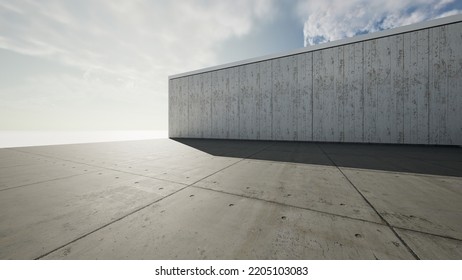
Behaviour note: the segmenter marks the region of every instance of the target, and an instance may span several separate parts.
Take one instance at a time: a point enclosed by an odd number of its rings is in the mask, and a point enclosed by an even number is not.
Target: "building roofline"
[[[168,76],[169,80],[193,75],[203,73],[255,63],[274,59],[284,57],[330,48],[360,42],[387,37],[399,34],[411,32],[455,23],[462,22],[462,14],[455,15],[436,19],[399,27],[352,37],[311,46],[306,47],[284,52],[272,54],[238,61],[219,65],[200,69]]]

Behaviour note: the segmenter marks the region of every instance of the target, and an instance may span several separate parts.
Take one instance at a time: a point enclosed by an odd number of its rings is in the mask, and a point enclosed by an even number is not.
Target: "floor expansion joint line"
[[[241,158],[237,161],[225,167],[206,176],[188,185],[187,187],[193,186],[195,184],[205,179],[222,171],[245,160],[258,153],[269,147],[274,144],[271,144],[261,149],[256,152],[249,155],[245,157]]]
[[[402,243],[407,249],[415,259],[420,260],[418,256],[410,247],[401,237],[385,218],[384,218],[372,204],[361,192],[346,175],[341,169],[324,150],[318,143],[318,146],[325,155],[339,171],[351,185],[359,194],[366,202],[375,212],[380,218],[389,228]]]
[[[165,179],[156,177],[154,176],[148,176],[144,174],[142,174],[131,172],[127,172],[127,171],[110,168],[104,167],[100,167],[96,165],[92,165],[90,166],[102,168],[107,170],[114,171],[127,174],[134,175],[151,179],[153,179],[170,183],[180,184],[182,185],[189,186],[190,184]]]
[[[31,166],[41,164],[39,163],[30,163],[28,164],[22,164],[7,166],[0,167],[0,171],[2,169],[10,168],[21,167]]]
[[[253,197],[246,196],[244,195],[226,192],[224,191],[211,189],[199,186],[193,185],[189,187],[191,187],[220,193],[239,197],[256,200],[281,206],[310,211],[323,214],[328,215],[344,218],[351,220],[359,221],[384,226],[386,226],[386,224],[362,219],[356,218],[351,217],[333,213],[323,211],[310,208],[307,208],[293,205],[285,204],[280,202],[269,200]]]
[[[390,174],[401,175],[407,175],[423,177],[428,178],[448,178],[446,177],[453,178],[461,178],[461,176],[447,175],[431,174],[414,172],[406,171],[392,171],[388,170],[374,169],[360,168],[344,166],[338,166],[339,169],[361,171]]]
[[[426,232],[418,230],[401,227],[397,226],[393,226],[393,228],[408,231],[423,234],[441,238],[448,239],[460,242],[462,242],[462,239],[457,238],[449,236],[442,235],[433,233]]]
[[[175,183],[185,185],[190,185],[184,183],[165,179],[152,176],[148,176],[144,174],[135,173],[117,169],[105,167],[106,166],[101,166],[93,164],[85,163],[77,161],[66,159],[51,156],[38,154],[36,153],[21,151],[19,149],[19,152],[28,153],[53,159],[69,162],[79,164],[86,165],[91,167],[95,167],[107,170],[121,172],[119,173],[124,173],[128,174],[135,175],[147,178],[154,179],[171,183]]]
[[[273,144],[270,144],[262,149],[238,161],[223,168],[204,177],[176,191],[148,204],[141,207],[108,223],[89,232],[81,236],[80,236],[69,242],[35,258],[35,260],[38,260],[69,245],[90,235],[117,222],[146,208],[150,206],[183,190],[184,190],[200,181],[209,177],[217,173],[250,157],[260,152]]]
[[[24,187],[27,187],[36,184],[45,183],[53,181],[61,180],[70,178],[78,176],[100,172],[100,170],[95,170],[97,171],[92,171],[84,173],[77,174],[71,175],[64,177],[57,178],[41,181],[30,183],[18,186],[10,187],[2,189],[0,189],[0,192],[13,189]]]
[[[54,249],[35,258],[35,260],[38,260],[69,245],[90,235],[115,223],[119,221],[148,207],[153,205],[158,202],[175,194],[187,188],[189,186],[184,186],[184,187],[163,197],[138,208],[133,211],[122,216],[110,222],[91,231],[83,235],[76,238],[69,242]]]

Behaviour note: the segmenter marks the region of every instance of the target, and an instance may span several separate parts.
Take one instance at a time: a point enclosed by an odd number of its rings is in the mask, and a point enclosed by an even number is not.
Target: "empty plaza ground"
[[[312,143],[186,139],[157,139],[150,140],[0,149],[0,259],[462,259],[462,147],[396,145]]]

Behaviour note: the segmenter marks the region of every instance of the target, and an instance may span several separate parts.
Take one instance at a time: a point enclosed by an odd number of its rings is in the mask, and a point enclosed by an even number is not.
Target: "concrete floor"
[[[309,143],[178,139],[154,140],[0,149],[0,259],[416,259],[462,259],[462,149],[455,147]]]

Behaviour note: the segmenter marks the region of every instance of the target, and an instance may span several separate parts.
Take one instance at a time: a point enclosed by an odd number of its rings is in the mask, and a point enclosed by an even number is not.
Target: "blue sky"
[[[265,0],[199,0],[151,1],[147,0],[119,1],[72,0],[16,1],[0,0],[0,130],[24,129],[31,130],[153,129],[158,130],[167,129],[168,75],[306,46],[414,23],[439,17],[462,13],[462,0],[390,0],[386,1],[346,0],[299,0],[287,1]]]

